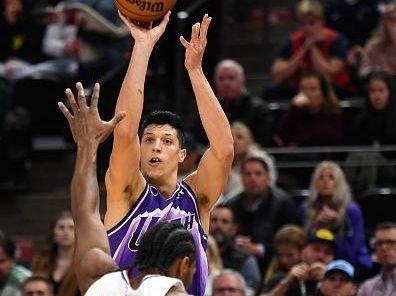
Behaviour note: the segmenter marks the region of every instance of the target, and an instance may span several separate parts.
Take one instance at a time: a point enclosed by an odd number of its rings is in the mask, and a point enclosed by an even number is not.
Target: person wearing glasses
[[[381,273],[370,279],[369,279],[362,284],[358,292],[358,296],[376,296],[374,295],[391,296],[396,295],[396,223],[392,222],[385,222],[378,225],[375,230],[373,246],[377,260],[381,267]]]
[[[240,296],[247,296],[247,288],[246,283],[243,277],[237,272],[233,270],[229,269],[225,269],[213,279],[213,283],[212,296],[221,296],[225,295]]]

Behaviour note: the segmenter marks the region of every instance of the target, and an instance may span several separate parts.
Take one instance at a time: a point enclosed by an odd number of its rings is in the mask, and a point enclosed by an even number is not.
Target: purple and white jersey
[[[107,232],[112,256],[121,269],[133,266],[135,262],[136,254],[137,249],[142,236],[147,230],[160,221],[165,221],[181,223],[194,237],[196,252],[196,271],[192,285],[188,288],[188,292],[194,295],[199,296],[204,295],[208,270],[206,255],[205,251],[207,247],[207,236],[204,231],[201,223],[195,195],[191,189],[185,182],[177,183],[177,188],[171,197],[167,198],[162,195],[156,188],[147,183],[143,192],[126,216],[114,227]],[[137,268],[130,271],[133,277],[137,274]]]

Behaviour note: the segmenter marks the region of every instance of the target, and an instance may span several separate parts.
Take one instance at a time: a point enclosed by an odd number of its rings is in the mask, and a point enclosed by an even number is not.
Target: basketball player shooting
[[[209,141],[210,146],[201,159],[197,169],[182,182],[177,182],[178,164],[184,160],[187,151],[183,148],[183,131],[180,118],[171,112],[163,111],[154,111],[147,116],[139,129],[144,99],[144,86],[149,58],[156,43],[164,32],[169,19],[169,12],[158,27],[147,29],[138,27],[120,14],[121,18],[129,29],[135,41],[129,66],[118,97],[115,113],[125,110],[127,114],[124,120],[117,125],[114,131],[114,139],[109,168],[106,174],[107,202],[107,210],[105,220],[112,256],[121,268],[134,265],[136,251],[143,233],[160,221],[173,221],[183,224],[192,234],[195,240],[197,254],[194,281],[188,290],[191,294],[199,296],[204,294],[207,275],[206,249],[210,210],[220,196],[229,173],[233,158],[233,141],[229,123],[202,70],[202,60],[207,42],[207,34],[211,18],[205,15],[202,22],[193,24],[190,41],[180,36],[181,42],[185,49],[185,64],[196,99],[200,117]],[[132,276],[136,274],[136,270],[132,270]]]
[[[195,246],[193,236],[180,224],[165,222],[159,223],[148,231],[142,239],[135,264],[139,270],[139,274],[129,282],[128,276],[122,271],[111,257],[109,244],[104,226],[100,218],[99,209],[99,193],[96,168],[97,148],[112,132],[114,128],[125,116],[125,112],[120,112],[109,122],[102,121],[99,115],[97,107],[99,92],[99,85],[95,84],[90,107],[86,101],[81,83],[77,83],[78,95],[78,100],[76,101],[70,89],[65,90],[72,112],[70,112],[63,103],[58,103],[59,107],[69,123],[73,138],[77,145],[77,154],[75,168],[71,186],[71,206],[73,218],[75,222],[76,246],[74,256],[74,266],[81,293],[86,296],[146,296],[153,295],[164,296],[187,295],[184,286],[190,284],[195,270]]]

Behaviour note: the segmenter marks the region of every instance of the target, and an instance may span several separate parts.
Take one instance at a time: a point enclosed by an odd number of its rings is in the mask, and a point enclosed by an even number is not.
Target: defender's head
[[[156,270],[167,276],[178,278],[184,283],[186,288],[192,283],[192,279],[196,269],[195,259],[196,257],[196,250],[194,240],[192,234],[187,231],[181,224],[166,222],[159,222],[145,233],[140,243],[137,253],[135,266],[142,272],[148,272]]]
[[[139,135],[141,140],[141,162],[140,164],[143,175],[151,181],[163,178],[169,178],[170,175],[177,175],[177,168],[179,163],[183,162],[186,155],[186,149],[183,148],[184,142],[184,133],[181,118],[177,115],[169,111],[153,111],[146,117],[141,126],[140,133]]]

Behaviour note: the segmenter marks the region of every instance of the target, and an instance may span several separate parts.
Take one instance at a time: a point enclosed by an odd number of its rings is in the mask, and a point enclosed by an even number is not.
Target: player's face
[[[75,239],[74,232],[74,223],[72,218],[70,217],[66,217],[58,220],[55,225],[53,232],[54,232],[54,241],[58,246],[63,247],[72,247],[74,244]]]
[[[328,275],[322,280],[320,288],[321,291],[324,296],[335,296],[350,295],[354,295],[356,289],[353,283],[349,277],[340,272],[333,272]]]
[[[300,91],[306,95],[309,100],[309,105],[312,109],[316,109],[320,108],[323,104],[324,102],[323,95],[321,90],[320,83],[319,79],[315,77],[305,77],[301,80],[300,85]]]
[[[216,91],[218,96],[223,99],[232,99],[236,98],[240,95],[243,88],[243,83],[244,85],[243,79],[237,69],[233,66],[229,65],[226,65],[219,69],[216,75],[215,82]]]
[[[186,155],[186,150],[180,148],[180,145],[178,137],[177,130],[168,124],[162,125],[151,124],[144,129],[141,141],[141,154],[140,165],[142,174],[149,180],[167,179],[173,175],[177,175],[178,164],[183,161]]]
[[[369,84],[369,99],[372,106],[375,110],[381,110],[385,109],[388,104],[389,100],[389,90],[387,85],[384,81],[377,79],[373,79]]]
[[[242,181],[245,191],[250,195],[257,195],[261,194],[266,191],[269,186],[269,177],[267,172],[263,166],[259,161],[249,161],[243,165],[242,172]]]
[[[45,282],[41,281],[32,281],[34,282],[30,282],[25,285],[23,293],[24,296],[49,296],[53,295],[50,290],[48,286]]]
[[[336,187],[335,177],[331,168],[324,168],[319,176],[318,180],[317,181],[317,190],[320,196],[331,196],[334,194]]]
[[[14,264],[14,260],[8,256],[2,247],[0,247],[0,281],[2,281],[6,279],[9,275]]]
[[[279,262],[280,266],[286,270],[290,270],[294,265],[298,264],[301,260],[301,251],[298,249],[294,247],[288,245],[284,245],[282,244],[276,247],[276,255],[277,259]]]

